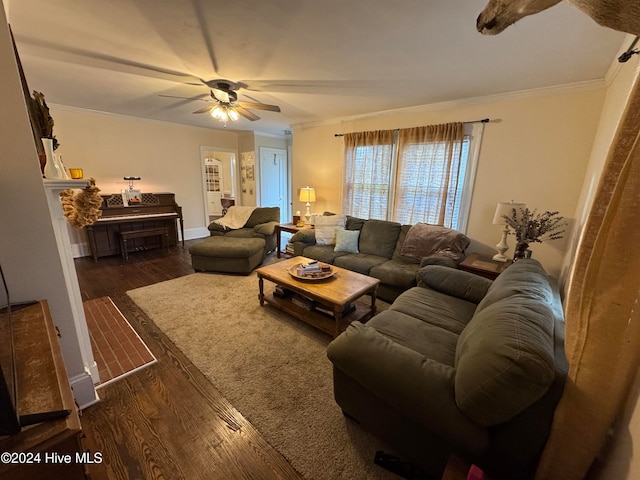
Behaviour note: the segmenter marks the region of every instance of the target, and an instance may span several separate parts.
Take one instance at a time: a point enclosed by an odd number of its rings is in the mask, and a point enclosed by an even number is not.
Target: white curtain
[[[386,220],[389,198],[389,194],[393,148],[393,131],[388,130],[345,134],[344,138],[346,157],[345,186],[344,192],[343,211],[347,214],[366,218]]]
[[[414,224],[420,222],[451,227],[459,201],[460,190],[459,186],[460,174],[464,138],[464,123],[450,123],[438,125],[425,126],[399,130],[398,139],[398,172],[396,182],[393,220],[403,224]]]

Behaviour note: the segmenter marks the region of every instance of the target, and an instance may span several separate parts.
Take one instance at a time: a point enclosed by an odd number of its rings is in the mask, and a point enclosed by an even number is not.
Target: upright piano
[[[168,231],[168,246],[176,245],[178,241],[178,226],[180,230],[182,243],[184,247],[184,233],[182,209],[176,202],[174,193],[142,193],[141,203],[134,206],[125,206],[121,193],[102,195],[102,216],[92,225],[85,227],[92,256],[96,261],[99,257],[120,254],[120,231],[126,231],[152,229],[166,227]],[[156,247],[160,247],[161,243],[158,238],[149,237],[134,239],[129,246],[129,250],[143,249]]]

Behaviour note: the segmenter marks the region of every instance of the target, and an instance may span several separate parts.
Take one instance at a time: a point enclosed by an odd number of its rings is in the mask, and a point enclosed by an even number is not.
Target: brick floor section
[[[135,372],[152,364],[157,361],[144,343],[108,296],[87,301],[83,303],[95,361],[98,367],[100,378],[99,388],[118,379]]]

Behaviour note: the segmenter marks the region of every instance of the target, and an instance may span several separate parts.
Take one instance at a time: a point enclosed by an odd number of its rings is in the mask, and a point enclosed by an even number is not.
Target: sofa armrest
[[[224,232],[228,230],[227,228],[215,222],[211,222],[208,226],[208,230],[211,232]]]
[[[256,225],[253,228],[255,233],[257,233],[266,237],[274,234],[275,230],[275,226],[277,226],[279,222],[275,221],[268,222]]]
[[[432,256],[423,257],[420,262],[420,268],[429,265],[440,265],[456,269],[459,268],[459,262],[450,257],[444,256],[439,256],[436,255]]]
[[[488,435],[485,429],[474,423],[457,408],[455,400],[454,385],[455,370],[450,366],[432,360],[417,352],[399,344],[369,326],[355,321],[327,347],[327,356],[336,367],[386,403],[422,425],[444,440],[463,447],[468,451],[480,454],[487,444]]]
[[[300,242],[311,245],[316,243],[315,236],[315,229],[303,229],[298,231],[291,237],[290,242],[294,243],[295,242]]]
[[[486,278],[468,272],[439,265],[428,265],[418,270],[416,274],[416,279],[419,287],[427,287],[442,293],[475,303],[479,303],[486,294],[488,289],[491,285],[492,281]]]

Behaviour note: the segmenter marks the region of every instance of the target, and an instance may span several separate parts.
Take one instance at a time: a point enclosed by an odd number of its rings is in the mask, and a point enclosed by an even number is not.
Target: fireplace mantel
[[[66,219],[61,208],[60,193],[68,189],[84,189],[88,184],[87,180],[61,180],[43,179],[45,190],[58,250],[62,264],[73,319],[69,319],[64,330],[68,334],[75,332],[80,350],[83,374],[72,376],[69,380],[72,387],[76,401],[81,409],[96,403],[99,399],[94,386],[99,382],[98,369],[94,359],[80,291],[74,262]],[[64,358],[68,361],[70,355]]]

